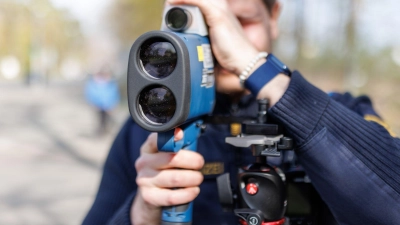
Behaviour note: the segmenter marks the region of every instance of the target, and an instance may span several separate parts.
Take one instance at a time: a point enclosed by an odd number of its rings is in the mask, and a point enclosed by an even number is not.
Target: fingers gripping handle
[[[158,133],[158,147],[159,151],[172,152],[176,152],[181,149],[185,149],[195,151],[197,150],[197,139],[201,132],[201,126],[203,121],[199,120],[194,122],[188,123],[181,126],[183,131],[184,135],[183,139],[178,141],[174,141],[174,130]],[[186,204],[175,206],[168,207],[164,207],[162,213],[162,225],[192,225],[192,219],[193,203],[191,202]]]

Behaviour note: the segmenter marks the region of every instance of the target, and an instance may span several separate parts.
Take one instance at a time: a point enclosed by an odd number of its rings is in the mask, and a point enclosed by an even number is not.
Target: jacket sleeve
[[[308,83],[298,72],[294,71],[288,90],[275,106],[270,109],[270,115],[283,124],[288,134],[293,137],[296,143],[295,149],[300,161],[315,187],[329,207],[337,220],[342,224],[397,224],[400,218],[400,139],[391,136],[384,127],[377,123],[365,120],[360,114],[352,110],[337,101],[333,100],[325,93]]]
[[[96,197],[92,206],[82,224],[86,225],[99,224],[130,224],[130,211],[131,205],[136,193],[137,187],[135,180],[136,178],[136,171],[134,166],[135,160],[139,157],[141,145],[148,136],[148,132],[135,125],[130,118],[125,124],[116,138],[114,142],[104,165],[103,173],[99,188]]]

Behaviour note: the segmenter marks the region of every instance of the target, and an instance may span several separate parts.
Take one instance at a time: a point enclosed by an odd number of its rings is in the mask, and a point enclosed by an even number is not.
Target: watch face
[[[272,54],[270,54],[267,56],[267,60],[271,62],[270,63],[274,64],[278,70],[282,73],[289,75],[291,74],[291,72],[289,68],[277,58]]]

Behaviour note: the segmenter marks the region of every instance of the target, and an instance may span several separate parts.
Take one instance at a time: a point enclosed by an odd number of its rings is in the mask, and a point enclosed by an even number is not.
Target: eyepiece
[[[142,115],[148,122],[159,125],[165,124],[171,120],[175,113],[176,107],[176,100],[171,90],[164,86],[158,85],[154,85],[148,87],[141,91],[139,95],[139,107],[138,107],[141,111]]]
[[[173,45],[169,42],[163,39],[159,38],[153,38],[155,39],[150,39],[142,44],[139,51],[139,58],[143,67],[144,71],[151,76],[157,79],[165,78],[171,74],[174,70],[176,66],[177,62],[177,54],[176,50]]]
[[[188,11],[178,7],[176,7],[171,9],[167,12],[165,20],[166,22],[167,27],[173,31],[177,32],[186,30],[190,25],[192,21],[192,19],[191,15]]]

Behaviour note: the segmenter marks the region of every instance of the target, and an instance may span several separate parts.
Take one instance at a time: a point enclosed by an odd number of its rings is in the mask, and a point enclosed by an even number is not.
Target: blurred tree
[[[111,6],[111,8],[107,17],[109,18],[111,28],[115,31],[117,36],[121,42],[123,48],[130,47],[136,38],[147,31],[160,29],[162,17],[163,0],[150,0],[146,1],[140,0],[114,0]]]
[[[72,53],[79,55],[82,51],[82,36],[79,23],[74,19],[65,11],[54,8],[49,0],[14,1],[12,0],[2,0],[0,3],[0,58],[9,55],[16,56],[21,63],[23,75],[28,83],[30,76],[33,72],[48,73],[54,76],[58,73],[58,67],[60,62],[68,55]],[[34,58],[40,59],[32,62]],[[36,65],[39,61],[41,65]],[[31,71],[36,69],[41,71]],[[46,76],[46,74],[41,75]]]
[[[345,77],[344,82],[345,88],[358,94],[358,89],[362,86],[361,73],[358,63],[359,63],[359,55],[356,54],[359,50],[357,43],[357,29],[356,31],[357,26],[358,12],[360,0],[354,0],[348,2],[349,17],[346,28],[346,41],[345,47],[346,51],[344,65],[344,73]]]
[[[297,66],[301,64],[301,58],[304,51],[305,51],[304,47],[305,43],[304,44],[305,27],[306,23],[305,18],[305,7],[306,2],[303,0],[299,0],[297,1],[296,2],[296,12],[294,17],[295,29],[294,33],[296,45],[296,50],[297,48],[295,59],[295,67],[299,67]]]

